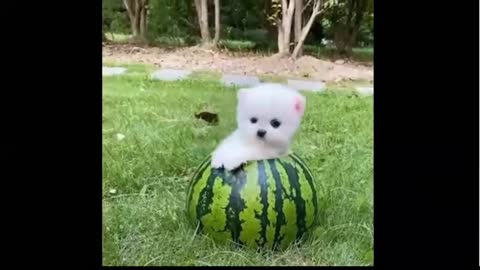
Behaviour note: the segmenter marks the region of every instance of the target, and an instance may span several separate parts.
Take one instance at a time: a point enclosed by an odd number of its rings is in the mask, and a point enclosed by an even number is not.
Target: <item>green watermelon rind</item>
[[[191,180],[187,195],[187,215],[190,222],[197,227],[199,231],[208,235],[218,242],[231,242],[254,248],[261,248],[284,249],[310,231],[312,227],[318,223],[318,205],[314,177],[307,165],[298,155],[292,153],[287,156],[274,159],[250,162],[235,172],[230,172],[223,169],[213,169],[210,165],[211,155],[207,156],[198,167]]]

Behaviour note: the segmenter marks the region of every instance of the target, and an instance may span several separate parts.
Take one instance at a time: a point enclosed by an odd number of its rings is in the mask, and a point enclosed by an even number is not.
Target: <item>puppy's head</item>
[[[306,102],[306,98],[296,91],[279,84],[264,84],[251,88],[238,90],[237,122],[240,132],[250,140],[262,142],[270,145],[274,147],[287,147],[299,126],[305,110]]]

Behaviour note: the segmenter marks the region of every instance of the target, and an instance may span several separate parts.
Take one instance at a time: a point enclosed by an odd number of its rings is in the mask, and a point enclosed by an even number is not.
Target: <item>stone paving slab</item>
[[[223,76],[222,74],[221,82],[226,85],[228,86],[249,87],[255,86],[261,83],[259,78],[257,76],[237,75],[232,75],[224,74]]]
[[[168,69],[161,69],[156,71],[151,74],[151,78],[156,80],[171,81],[182,80],[187,78],[191,73],[191,71],[184,70]]]
[[[125,73],[127,69],[123,67],[109,67],[103,66],[102,69],[102,76],[110,76],[119,75]]]
[[[262,84],[258,76],[228,74],[223,74],[220,80],[222,83],[228,86],[247,87],[251,87]],[[187,70],[169,69],[160,69],[150,74],[152,79],[167,81],[173,81],[185,79],[193,73]],[[324,82],[318,81],[288,79],[286,86],[297,90],[317,92],[322,92],[326,90],[326,86]],[[114,67],[102,66],[102,76],[111,76],[124,74],[128,69],[124,67]],[[373,95],[373,86],[355,87],[355,89],[360,95],[367,96]]]
[[[325,91],[325,83],[317,81],[303,80],[295,80],[289,79],[287,82],[287,86],[297,90],[311,91],[316,92],[320,92]]]
[[[373,95],[373,87],[357,87],[355,88],[358,93],[365,96],[369,96]]]

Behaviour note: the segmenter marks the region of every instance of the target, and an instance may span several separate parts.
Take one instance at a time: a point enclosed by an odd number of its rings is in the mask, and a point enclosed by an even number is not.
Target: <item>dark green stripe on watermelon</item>
[[[205,170],[210,167],[211,156],[209,155],[202,161],[200,165],[195,172],[193,176],[188,190],[187,197],[187,210],[188,212],[190,202],[192,201],[192,195],[193,187],[195,186],[202,176]]]
[[[263,247],[267,241],[266,232],[267,226],[270,225],[267,214],[268,214],[268,194],[267,175],[265,169],[264,161],[258,161],[258,183],[260,186],[260,201],[262,205],[262,210],[260,214],[256,213],[256,218],[261,220],[261,232],[260,230],[261,241],[256,240],[258,247]]]
[[[224,172],[226,176],[222,182],[232,187],[232,191],[231,191],[228,204],[226,208],[227,220],[226,228],[229,228],[231,232],[231,236],[233,241],[240,244],[244,244],[239,240],[239,236],[241,231],[241,221],[239,215],[245,208],[245,202],[241,196],[240,197],[240,192],[243,188],[246,182],[246,174],[242,171],[240,171],[234,175],[228,172]]]
[[[314,219],[311,223],[313,224],[307,224],[307,228],[314,225],[315,222],[317,222],[316,218],[318,217],[317,210],[318,212],[318,200],[316,190],[314,184],[312,175],[313,175],[309,169],[305,164],[305,163],[300,157],[295,154],[290,155],[295,161],[295,162],[301,169],[301,171],[305,177],[309,185],[309,187],[312,192],[312,200],[314,208]]]
[[[275,184],[275,205],[274,209],[277,215],[276,219],[275,234],[274,239],[272,244],[272,248],[276,249],[283,239],[285,235],[280,235],[280,228],[286,224],[285,220],[285,216],[283,210],[283,201],[284,201],[282,197],[284,192],[283,191],[282,183],[280,177],[280,175],[273,160],[269,160],[270,167]]]
[[[297,221],[296,219],[298,229],[297,234],[297,238],[300,238],[306,230],[305,221],[306,214],[305,211],[305,202],[302,196],[298,181],[299,177],[295,168],[291,163],[278,161],[285,170],[287,174],[289,179],[293,179],[290,182],[290,189],[291,187],[290,193],[291,195],[289,199],[295,201],[296,211]]]
[[[196,209],[197,217],[201,218],[202,217],[211,212],[211,204],[213,200],[213,195],[214,197],[213,190],[214,181],[219,175],[220,177],[220,171],[212,169],[211,168],[211,172],[206,184],[205,188],[201,191],[199,196],[199,200],[196,206]],[[200,228],[199,230],[201,231],[203,226],[200,223]]]

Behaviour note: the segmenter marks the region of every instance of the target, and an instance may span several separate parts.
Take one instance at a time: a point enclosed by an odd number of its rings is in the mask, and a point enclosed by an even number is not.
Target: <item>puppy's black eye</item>
[[[252,117],[251,119],[250,117],[250,122],[254,124],[255,123],[256,123],[258,119],[256,117]]]
[[[280,123],[277,119],[272,119],[270,122],[270,125],[271,123],[272,127],[277,128],[281,125],[281,121]]]

